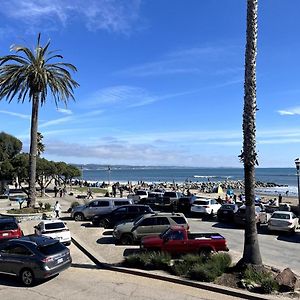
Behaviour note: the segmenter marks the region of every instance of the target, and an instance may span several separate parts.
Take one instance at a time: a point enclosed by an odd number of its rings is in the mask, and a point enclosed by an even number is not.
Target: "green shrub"
[[[185,263],[190,265],[199,264],[205,263],[209,258],[209,257],[203,255],[193,254],[187,254],[183,256],[182,255],[182,259]]]
[[[176,261],[170,269],[171,273],[177,276],[183,276],[183,277],[187,275],[191,267],[191,265],[186,263],[183,261]]]
[[[51,204],[50,203],[46,203],[44,204],[45,210],[51,210]]]
[[[268,275],[267,272],[263,272],[263,271],[257,269],[250,265],[249,267],[248,265],[244,272],[243,277],[243,278],[247,284],[255,283],[260,284],[264,278]]]
[[[144,261],[142,259],[140,254],[133,254],[135,255],[130,255],[126,257],[125,256],[124,264],[125,266],[135,268],[143,268],[144,266]]]
[[[261,282],[261,289],[263,293],[268,294],[272,293],[273,291],[277,291],[279,289],[279,285],[278,284],[275,280],[274,278],[270,277],[265,277],[267,278],[263,278]]]
[[[188,277],[189,277],[194,280],[202,281],[207,282],[211,282],[215,280],[215,279],[223,273],[217,269],[217,265],[212,263],[206,263],[204,264],[197,264],[194,266],[192,268],[188,273]]]
[[[168,270],[171,260],[171,256],[169,253],[161,252],[151,252],[153,253],[149,253],[150,263],[149,267],[154,269],[167,270]]]
[[[81,204],[77,201],[73,201],[71,204],[71,208],[73,208],[80,205]]]
[[[212,255],[210,259],[211,263],[216,264],[222,273],[224,273],[229,266],[231,265],[232,261],[231,256],[227,253],[219,253]]]

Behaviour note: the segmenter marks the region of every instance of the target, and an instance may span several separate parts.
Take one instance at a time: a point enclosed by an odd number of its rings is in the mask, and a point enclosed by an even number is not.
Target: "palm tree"
[[[54,51],[48,51],[50,45],[50,41],[43,47],[40,43],[41,36],[39,33],[36,46],[33,52],[25,46],[12,46],[12,50],[18,54],[0,57],[0,101],[4,98],[10,102],[16,97],[18,102],[24,102],[27,96],[32,105],[31,124],[30,147],[29,180],[29,197],[31,205],[34,206],[36,201],[35,185],[36,181],[37,136],[38,118],[39,106],[45,104],[48,91],[53,95],[56,105],[61,101],[66,104],[69,98],[74,100],[73,89],[79,86],[77,82],[73,80],[69,71],[77,71],[76,67],[68,63],[58,62],[50,63],[54,59],[62,59],[62,56],[54,53]],[[18,55],[19,52],[23,55]]]
[[[244,94],[243,128],[243,151],[240,157],[244,164],[245,197],[246,207],[246,221],[244,241],[244,248],[242,262],[244,264],[262,265],[262,261],[259,247],[255,217],[255,166],[259,163],[257,162],[256,143],[256,113],[257,109],[256,98],[256,66],[257,44],[257,16],[258,0],[248,0],[247,9],[247,26],[246,39],[247,39],[245,55],[245,71]]]

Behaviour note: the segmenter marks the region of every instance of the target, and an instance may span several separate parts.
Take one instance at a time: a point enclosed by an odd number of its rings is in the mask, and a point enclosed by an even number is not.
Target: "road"
[[[299,230],[296,234],[292,235],[288,233],[277,235],[279,234],[272,234],[268,233],[266,226],[262,225],[259,230],[259,234],[258,236],[260,249],[263,261],[262,263],[282,269],[288,267],[292,269],[295,273],[300,274],[300,263],[299,259],[300,245],[300,234]],[[191,232],[217,232],[225,236],[228,242],[228,246],[231,251],[234,260],[238,260],[241,256],[243,251],[244,237],[244,230],[240,228],[236,228],[234,225],[219,223],[215,221],[202,221],[201,219],[189,218],[190,228]]]
[[[40,300],[67,299],[78,300],[87,299],[91,300],[106,299],[122,300],[131,299],[137,300],[141,299],[158,300],[164,299],[181,300],[191,300],[195,299],[212,300],[220,299],[220,294],[204,290],[161,281],[148,278],[148,279],[141,277],[104,270],[99,269],[81,252],[73,245],[70,246],[73,260],[73,266],[64,272],[54,278],[30,288],[23,287],[13,278],[8,278],[4,276],[0,276],[0,287],[1,299],[16,299],[21,300],[36,299]],[[231,296],[222,295],[222,300],[231,300],[240,299]]]

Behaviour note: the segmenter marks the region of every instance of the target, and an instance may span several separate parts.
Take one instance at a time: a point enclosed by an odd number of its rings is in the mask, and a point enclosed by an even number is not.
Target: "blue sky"
[[[24,44],[33,48],[38,32],[42,33],[43,44],[51,39],[52,49],[59,49],[65,60],[77,66],[78,70],[74,77],[81,85],[75,92],[76,102],[70,101],[66,108],[62,103],[57,109],[51,95],[40,111],[39,130],[44,136],[45,150],[44,157],[51,160],[78,163],[191,166],[210,167],[243,167],[238,159],[242,146],[242,130],[244,54],[246,23],[246,0],[191,0],[187,1],[175,0],[152,1],[146,0],[1,0],[0,21],[0,56],[7,55],[12,44]],[[300,20],[299,16],[300,4],[299,0],[259,0],[259,27],[257,69],[257,148],[261,167],[294,167],[294,159],[300,155],[300,55]],[[9,104],[3,99],[0,103],[1,130],[22,139],[24,151],[28,151],[31,107],[29,102],[21,104],[14,101]]]

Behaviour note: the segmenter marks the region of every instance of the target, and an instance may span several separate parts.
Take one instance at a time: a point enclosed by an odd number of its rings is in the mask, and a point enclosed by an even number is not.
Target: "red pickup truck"
[[[172,226],[165,231],[161,234],[157,236],[147,236],[142,239],[141,244],[141,248],[147,250],[159,251],[168,252],[172,254],[197,253],[205,253],[221,251],[227,251],[229,250],[226,244],[226,239],[221,235],[217,233],[189,233],[185,228],[178,226]]]

